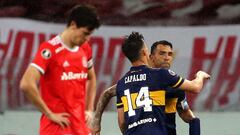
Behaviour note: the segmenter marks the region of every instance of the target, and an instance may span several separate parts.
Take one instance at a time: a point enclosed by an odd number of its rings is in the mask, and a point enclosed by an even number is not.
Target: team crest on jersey
[[[177,75],[176,74],[176,73],[169,69],[168,71],[170,75],[171,74],[173,76]]]
[[[87,69],[87,58],[85,57],[82,58],[82,63],[83,67],[86,67]]]
[[[51,56],[51,51],[48,49],[44,49],[43,51],[42,49],[41,56],[45,59],[49,59]]]

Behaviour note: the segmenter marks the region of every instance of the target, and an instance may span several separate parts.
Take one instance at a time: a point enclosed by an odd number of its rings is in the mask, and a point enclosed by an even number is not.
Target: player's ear
[[[143,48],[142,50],[141,48],[141,53],[144,57],[145,56],[149,57],[148,49],[147,48]]]
[[[143,56],[148,56],[150,54],[148,54],[146,49],[141,49],[140,54]]]
[[[151,55],[150,53],[149,58],[152,59],[153,57],[152,53]]]
[[[73,29],[77,28],[77,25],[75,21],[71,21],[70,25],[68,26],[71,28],[75,28]]]

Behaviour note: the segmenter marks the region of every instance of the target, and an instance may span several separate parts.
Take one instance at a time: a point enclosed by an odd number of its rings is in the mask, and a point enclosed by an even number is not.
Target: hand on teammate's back
[[[70,125],[70,121],[69,121],[68,117],[70,117],[70,114],[66,113],[51,113],[47,115],[48,119],[49,119],[57,124],[58,124],[63,128],[65,128],[69,126]]]
[[[92,135],[100,135],[101,127],[101,125],[94,119],[91,126],[92,130]]]
[[[92,135],[100,135],[100,124],[98,124],[98,122],[93,118],[94,116],[92,111],[85,111],[85,116],[86,122],[89,128],[90,126]]]
[[[92,131],[92,135],[100,135],[100,128],[93,128]]]
[[[88,127],[91,127],[91,124],[93,120],[93,112],[91,111],[85,111],[85,121]]]

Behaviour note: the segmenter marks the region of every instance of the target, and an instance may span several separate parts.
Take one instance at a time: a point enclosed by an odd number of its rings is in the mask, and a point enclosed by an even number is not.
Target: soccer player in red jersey
[[[91,47],[89,46],[88,41],[92,32],[100,26],[100,22],[97,14],[94,8],[86,5],[77,5],[71,11],[68,20],[66,29],[60,34],[53,38],[41,44],[34,59],[23,75],[20,85],[20,88],[26,96],[42,113],[40,124],[40,135],[86,135],[90,134],[88,126],[92,119],[91,113],[95,107],[93,107],[96,91],[96,78],[93,64]]]

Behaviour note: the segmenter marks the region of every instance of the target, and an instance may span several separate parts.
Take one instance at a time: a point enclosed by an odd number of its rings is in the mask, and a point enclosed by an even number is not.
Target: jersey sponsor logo
[[[176,73],[169,69],[168,71],[170,75],[175,76],[176,74]]]
[[[42,49],[41,56],[45,59],[49,59],[51,56],[51,51],[48,49],[44,49],[43,51]]]
[[[128,129],[130,129],[134,127],[137,127],[138,125],[147,124],[145,123],[150,123],[154,122],[154,123],[158,120],[155,118],[144,118],[146,119],[142,119],[133,123],[128,125]]]
[[[125,77],[125,85],[127,83],[139,81],[145,81],[146,79],[146,74],[138,74],[136,75],[132,75]]]
[[[81,73],[77,73],[69,72],[68,73],[64,72],[63,73],[61,76],[61,80],[64,80],[62,81],[67,80],[75,80],[82,79],[86,79],[88,74],[82,71]]]

